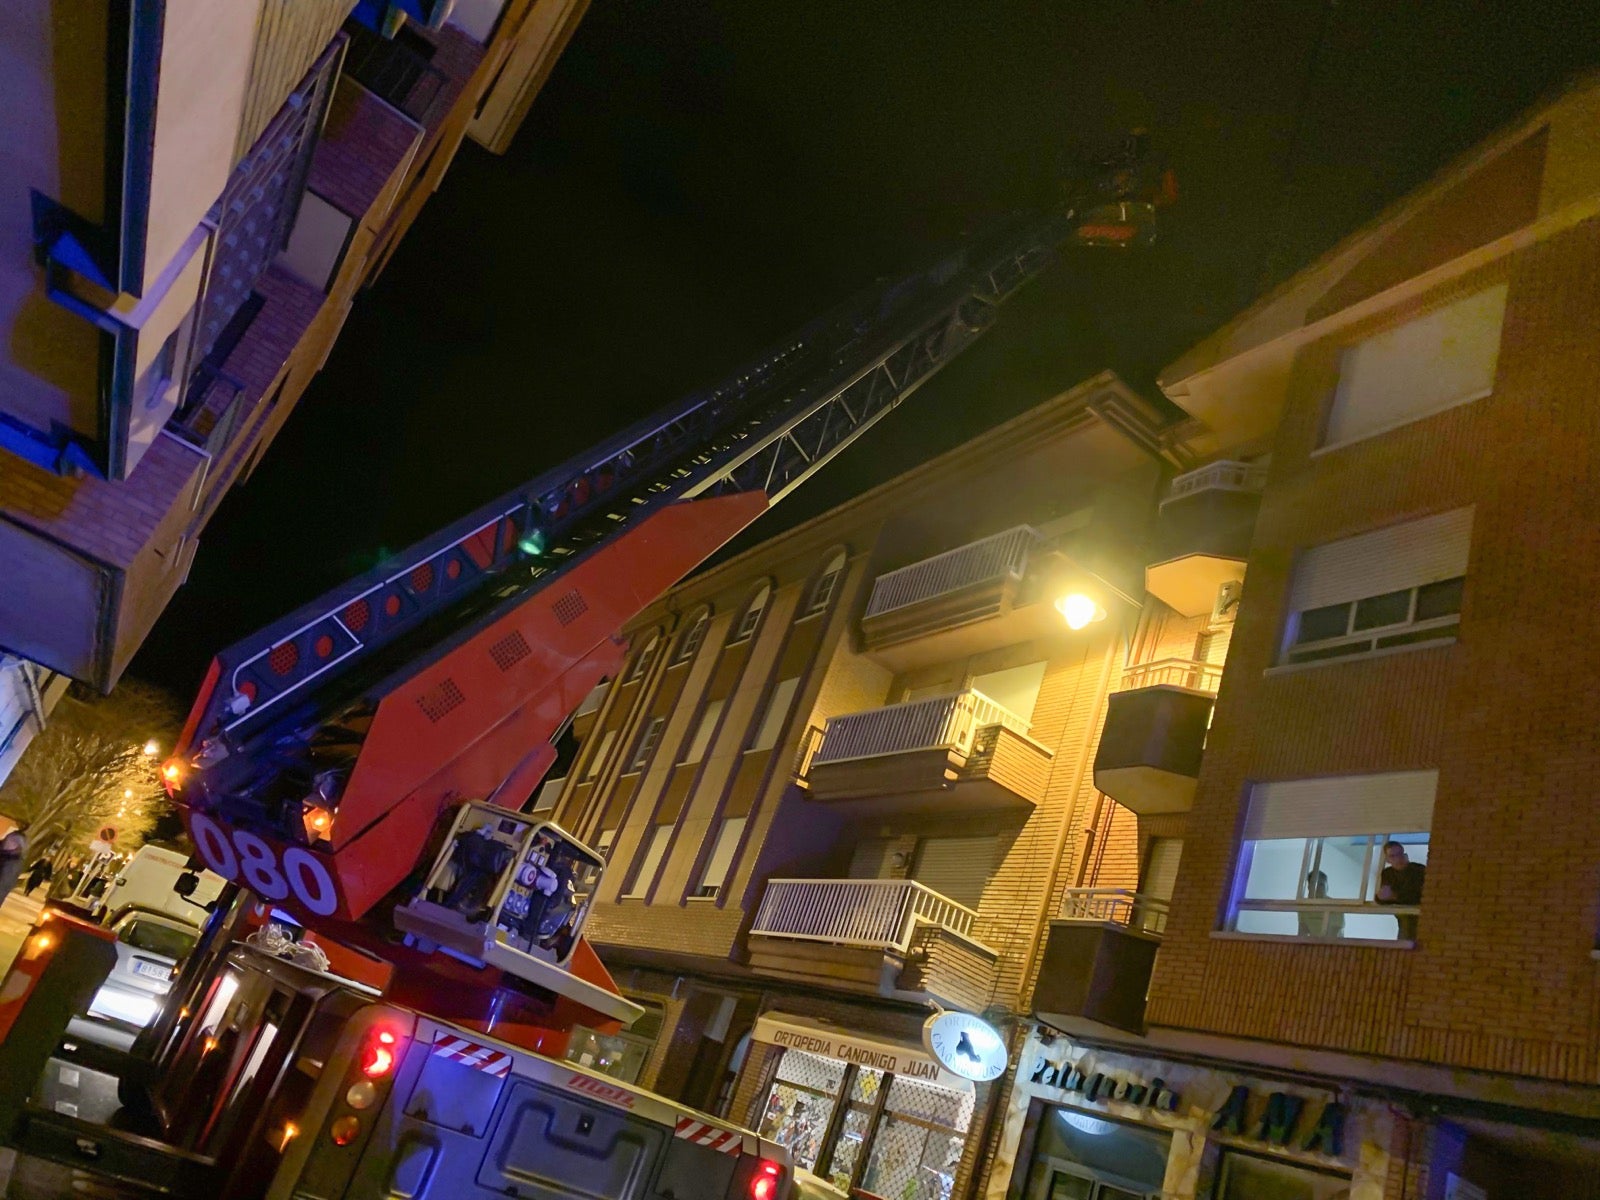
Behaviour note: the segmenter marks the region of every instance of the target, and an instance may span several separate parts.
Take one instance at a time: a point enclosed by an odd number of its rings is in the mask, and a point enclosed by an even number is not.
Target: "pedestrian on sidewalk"
[[[20,825],[0,839],[0,901],[15,888],[23,873],[25,856],[27,851],[26,828]]]
[[[53,877],[54,871],[53,866],[47,857],[41,856],[30,866],[24,887],[24,896],[31,895],[40,885],[49,883]]]

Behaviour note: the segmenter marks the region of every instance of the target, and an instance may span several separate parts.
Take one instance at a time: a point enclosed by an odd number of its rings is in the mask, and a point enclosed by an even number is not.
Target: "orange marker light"
[[[182,773],[182,766],[174,759],[165,764],[162,769],[162,777],[167,784],[174,785],[180,780]]]
[[[282,1131],[278,1147],[280,1152],[286,1149],[288,1145],[300,1132],[298,1126],[292,1122],[285,1122]]]
[[[335,1145],[346,1146],[355,1140],[360,1130],[360,1123],[357,1117],[351,1116],[347,1116],[336,1119],[330,1126],[330,1136]]]

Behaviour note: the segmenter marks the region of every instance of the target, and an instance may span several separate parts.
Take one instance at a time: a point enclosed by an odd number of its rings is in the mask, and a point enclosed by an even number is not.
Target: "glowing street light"
[[[142,748],[142,752],[144,756],[153,758],[160,753],[160,745],[155,739],[151,739],[146,742]]]
[[[1056,600],[1054,606],[1072,630],[1081,630],[1093,622],[1106,618],[1106,612],[1090,597],[1082,593],[1071,593]]]

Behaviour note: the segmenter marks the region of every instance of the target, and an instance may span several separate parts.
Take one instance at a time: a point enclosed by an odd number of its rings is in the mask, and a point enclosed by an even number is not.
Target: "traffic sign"
[[[117,840],[118,832],[115,827],[108,825],[99,830],[97,840],[107,843],[113,843]]]

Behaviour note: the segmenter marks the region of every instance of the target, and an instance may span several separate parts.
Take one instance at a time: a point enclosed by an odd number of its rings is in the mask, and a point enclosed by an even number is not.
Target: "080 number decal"
[[[282,901],[291,896],[310,913],[320,916],[333,915],[338,903],[335,886],[325,866],[303,847],[289,847],[283,853],[281,865],[274,847],[264,839],[247,830],[235,829],[230,834],[206,814],[195,813],[190,820],[190,832],[201,857],[212,871],[230,882],[240,883],[266,901]]]

